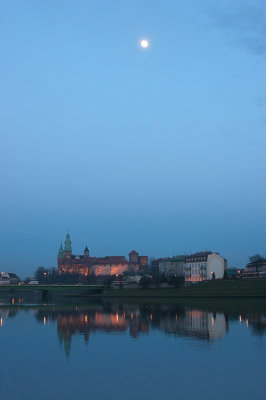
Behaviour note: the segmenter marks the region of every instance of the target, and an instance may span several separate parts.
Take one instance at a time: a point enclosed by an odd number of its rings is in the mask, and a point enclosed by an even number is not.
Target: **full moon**
[[[143,48],[148,48],[149,44],[148,40],[144,39],[143,38],[140,42],[140,46]]]

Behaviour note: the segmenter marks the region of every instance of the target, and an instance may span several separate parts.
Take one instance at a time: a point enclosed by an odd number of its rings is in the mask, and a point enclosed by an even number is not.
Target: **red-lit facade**
[[[126,272],[136,272],[140,270],[144,270],[148,268],[148,256],[140,256],[134,249],[129,255],[129,261],[123,256],[91,257],[87,245],[83,255],[76,255],[72,254],[72,249],[70,235],[67,234],[65,242],[65,247],[63,251],[62,243],[58,253],[58,274],[78,274],[86,276],[90,275],[95,277],[106,276],[119,276]]]

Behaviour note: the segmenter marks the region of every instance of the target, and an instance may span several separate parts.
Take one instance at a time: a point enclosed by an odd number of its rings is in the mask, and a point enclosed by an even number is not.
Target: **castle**
[[[92,276],[97,278],[109,276],[118,276],[127,272],[131,273],[135,273],[139,271],[147,271],[148,267],[148,256],[140,256],[134,249],[129,254],[129,261],[123,256],[91,257],[87,246],[85,247],[83,255],[74,255],[72,252],[72,247],[69,232],[66,236],[65,245],[64,250],[61,242],[57,258],[58,262],[58,274],[78,274],[86,276]]]

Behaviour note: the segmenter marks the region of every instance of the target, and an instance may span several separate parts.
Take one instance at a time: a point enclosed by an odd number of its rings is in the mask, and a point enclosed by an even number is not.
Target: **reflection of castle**
[[[57,330],[59,341],[64,344],[66,355],[70,355],[71,340],[73,335],[79,334],[84,337],[85,342],[88,342],[90,333],[98,331],[124,333],[128,331],[131,337],[135,338],[142,333],[148,333],[150,329],[158,329],[168,334],[181,335],[210,340],[216,340],[222,337],[228,329],[228,323],[223,313],[210,313],[205,311],[191,310],[186,310],[174,307],[166,306],[149,306],[139,307],[135,305],[119,307],[114,305],[103,306],[101,305],[93,305],[90,309],[79,308],[68,310],[57,311]],[[49,318],[54,318],[55,316],[48,317],[47,311],[40,310],[38,319],[42,321]]]
[[[85,308],[81,307],[62,309],[55,307],[48,308],[46,307],[35,309],[35,318],[45,326],[53,322],[57,324],[57,332],[60,343],[64,345],[65,350],[67,357],[70,353],[72,337],[74,335],[82,335],[87,343],[91,332],[120,333],[128,333],[131,337],[136,338],[141,334],[148,334],[150,330],[159,330],[164,333],[179,336],[183,336],[206,340],[206,341],[219,339],[225,334],[228,329],[228,319],[225,313],[220,312],[218,313],[192,309],[187,309],[179,305],[125,305],[107,304],[97,303]],[[257,312],[238,315],[234,315],[237,321],[239,318],[239,323],[247,327],[252,326],[253,333],[262,335],[266,333],[266,317],[265,313]],[[2,330],[7,320],[18,313],[19,307],[6,308],[0,308],[0,316]]]
[[[0,312],[0,326],[2,327],[4,325],[5,321],[9,316],[9,310],[7,309],[1,309]]]
[[[123,256],[108,256],[100,258],[101,257],[91,257],[87,245],[83,255],[73,255],[70,237],[69,233],[66,236],[64,251],[61,243],[61,245],[58,254],[58,273],[62,274],[66,273],[75,274],[99,276],[104,276],[121,275],[128,270],[134,272],[147,269],[148,265],[148,256],[141,256],[134,250],[129,253],[129,261]]]
[[[0,308],[0,327],[3,327],[5,323],[5,321],[9,318],[13,317],[18,313],[18,309],[16,308],[8,309],[10,308]]]
[[[103,309],[96,308],[93,310],[78,310],[65,311],[58,313],[57,330],[59,341],[64,343],[66,353],[68,356],[70,352],[71,340],[72,335],[79,334],[83,335],[85,342],[88,342],[90,332],[103,331],[107,333],[114,332],[126,332],[129,328],[130,335],[135,338],[141,332],[148,332],[148,323],[137,316],[136,313],[131,312],[130,315],[126,315],[125,311],[117,310],[107,311]]]

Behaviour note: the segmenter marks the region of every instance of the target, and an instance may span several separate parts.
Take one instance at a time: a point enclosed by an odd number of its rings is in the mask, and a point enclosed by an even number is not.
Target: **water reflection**
[[[239,315],[239,320],[240,324],[244,323],[248,329],[249,327],[252,329],[252,333],[258,336],[260,336],[266,333],[266,314],[258,313],[249,313],[247,314]]]
[[[18,313],[18,309],[16,308],[11,308],[11,309],[4,307],[6,308],[1,308],[0,306],[0,327],[4,327],[5,324],[7,319],[10,318],[14,317]]]
[[[141,334],[148,334],[150,330],[158,329],[166,334],[183,335],[200,339],[211,340],[216,340],[222,337],[226,332],[228,328],[228,322],[224,313],[212,313],[204,311],[194,310],[184,310],[166,307],[134,307],[130,306],[121,308],[114,306],[108,308],[96,306],[92,309],[82,309],[53,311],[49,310],[39,309],[36,315],[37,319],[46,325],[46,321],[57,319],[57,330],[59,341],[65,343],[66,352],[69,353],[71,341],[71,337],[76,334],[82,335],[87,343],[91,332],[102,331],[106,333],[125,333],[128,331],[131,338],[136,338]]]
[[[172,318],[163,318],[160,322],[160,329],[167,333],[180,334],[201,339],[212,340],[216,340],[220,338],[225,334],[228,329],[228,323],[226,315],[223,313],[212,313],[204,311],[196,310],[187,311],[178,318],[177,314],[175,320]]]
[[[85,343],[88,343],[90,334],[98,332],[126,334],[128,332],[131,338],[135,339],[144,334],[148,335],[150,331],[158,330],[168,335],[180,336],[208,341],[215,341],[221,339],[229,329],[229,321],[236,320],[241,324],[251,328],[253,333],[257,335],[263,335],[266,331],[266,315],[263,313],[230,314],[223,312],[213,312],[197,309],[193,309],[178,305],[141,305],[93,304],[87,307],[81,306],[70,307],[42,306],[31,308],[27,307],[27,310],[33,310],[36,320],[45,326],[53,323],[57,325],[57,335],[60,344],[64,346],[66,355],[70,356],[72,336],[79,335],[83,336]],[[14,317],[22,307],[0,307],[0,327],[4,327],[8,318]]]
[[[137,399],[152,398],[158,400],[178,397],[182,398],[211,400],[214,392],[217,399],[234,398],[249,398],[264,399],[263,383],[264,381],[263,368],[265,361],[263,355],[266,343],[266,317],[265,304],[260,301],[248,302],[230,301],[202,303],[196,302],[172,302],[156,304],[141,304],[141,299],[136,303],[119,304],[103,301],[88,304],[32,306],[15,300],[13,306],[11,297],[9,305],[0,305],[0,335],[2,343],[0,370],[0,398],[16,400],[32,399],[32,393],[38,393],[38,399],[56,398],[63,398],[67,400],[82,399],[87,396],[101,400],[106,399]],[[250,386],[238,384],[245,381],[248,369]],[[210,376],[209,389],[206,392],[206,382]],[[250,365],[256,365],[256,369],[250,369]],[[17,384],[13,384],[15,375]],[[142,397],[138,394],[141,388]]]

